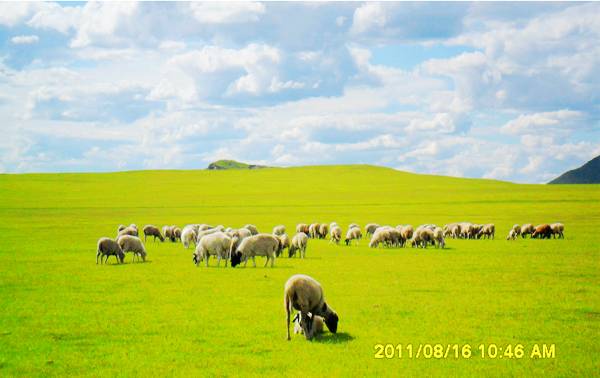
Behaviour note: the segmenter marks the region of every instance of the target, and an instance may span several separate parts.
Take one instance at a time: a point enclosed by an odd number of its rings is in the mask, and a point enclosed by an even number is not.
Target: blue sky
[[[600,3],[409,3],[289,3],[94,3],[20,3],[0,3],[0,172],[52,172],[203,168],[214,159],[227,158],[278,166],[369,163],[415,172],[541,183],[600,155]]]

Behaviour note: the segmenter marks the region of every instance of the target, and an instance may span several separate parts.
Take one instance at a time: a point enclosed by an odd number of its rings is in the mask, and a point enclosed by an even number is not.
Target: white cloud
[[[373,29],[385,27],[387,20],[387,16],[385,11],[380,3],[372,2],[368,2],[356,9],[353,16],[353,23],[351,29],[352,32],[357,34],[369,31]]]
[[[194,16],[199,22],[207,24],[222,24],[233,23],[254,22],[258,21],[260,16],[265,12],[265,7],[262,3],[254,2],[191,2],[190,7]]]
[[[564,130],[569,129],[564,126],[574,120],[581,119],[584,115],[578,111],[573,111],[566,109],[556,111],[520,115],[519,117],[508,122],[501,127],[502,132],[510,134],[529,134],[548,133],[557,127],[559,127]]]
[[[36,35],[19,35],[21,36],[16,36],[11,38],[11,42],[16,45],[23,44],[34,44],[38,42],[40,38]]]

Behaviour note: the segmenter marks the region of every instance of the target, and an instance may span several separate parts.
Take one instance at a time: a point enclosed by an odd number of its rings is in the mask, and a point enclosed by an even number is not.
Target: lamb
[[[137,256],[141,257],[144,262],[147,254],[144,246],[139,238],[134,236],[128,235],[123,235],[116,240],[124,253],[129,252],[133,252],[134,256],[134,261]]]
[[[117,239],[121,236],[125,235],[138,236],[138,230],[134,228],[130,227],[126,227],[126,228],[120,231],[117,236]]]
[[[525,224],[521,226],[521,231],[520,233],[522,238],[525,238],[526,235],[530,235],[530,237],[535,230],[535,227],[531,224]]]
[[[192,242],[193,243],[196,244],[197,238],[197,233],[194,228],[195,227],[190,227],[186,226],[183,230],[181,236],[181,240],[183,245],[187,250]]]
[[[273,268],[277,252],[280,250],[280,240],[275,236],[268,234],[257,234],[244,239],[239,245],[236,250],[231,256],[231,266],[234,267],[238,265],[244,260],[244,267],[245,267],[249,258],[252,258],[254,267],[256,267],[255,256],[266,256],[265,267],[266,267],[270,260]]]
[[[320,316],[314,316],[313,319],[313,334],[319,334],[323,333],[324,327],[324,319]],[[294,334],[304,334],[303,325],[301,319],[300,312],[297,312],[293,319],[294,327]],[[309,313],[309,317],[312,317],[312,313]]]
[[[278,236],[280,243],[280,247],[277,253],[276,254],[277,257],[279,257],[279,255],[283,253],[283,252],[287,247],[288,251],[288,255],[289,253],[289,249],[291,245],[289,237],[287,234],[283,234],[283,235]]]
[[[124,259],[124,255],[123,251],[117,242],[107,237],[103,237],[98,240],[97,247],[96,264],[98,264],[98,258],[100,257],[100,264],[107,262],[109,257],[114,255],[117,258],[118,262],[123,263]],[[104,262],[103,260],[106,255],[106,259]]]
[[[308,240],[308,236],[302,232],[298,232],[292,239],[291,245],[288,250],[288,257],[290,258],[295,256],[296,251],[300,251],[300,257],[304,260]]]
[[[493,224],[487,224],[483,226],[479,232],[479,237],[485,237],[494,239],[495,235],[495,225]]]
[[[259,234],[257,227],[251,224],[246,224],[243,228],[249,229],[253,236]]]
[[[225,266],[227,266],[227,261],[229,257],[232,239],[222,231],[221,231],[203,236],[199,241],[193,254],[193,261],[197,267],[205,258],[206,260],[206,267],[208,267],[209,261],[209,257],[212,255],[217,257],[217,266],[220,266],[221,259],[225,259]]]
[[[564,229],[564,225],[561,223],[555,223],[550,225],[554,239],[555,238],[557,234],[559,238],[563,238],[564,240],[564,233],[563,235]]]
[[[161,233],[159,229],[155,226],[151,225],[147,225],[143,227],[144,237],[144,242],[148,241],[147,240],[147,236],[152,236],[154,237],[153,241],[155,242],[157,237],[161,242],[164,242],[164,238]]]
[[[281,235],[285,234],[285,226],[281,225],[280,225],[273,227],[273,235],[277,236],[281,236]]]
[[[337,332],[339,318],[337,314],[333,309],[329,307],[325,301],[323,290],[320,284],[311,277],[299,274],[289,278],[284,287],[284,306],[286,311],[287,327],[287,340],[291,340],[290,333],[290,317],[291,313],[294,309],[300,312],[300,323],[304,332],[305,338],[308,340],[312,339],[316,331],[313,319],[318,316],[322,317],[329,331],[333,333]]]
[[[331,231],[330,242],[335,242],[337,245],[340,242],[342,234],[342,229],[338,226],[337,225],[333,227],[332,226]]]
[[[531,235],[531,238],[537,238],[538,236],[542,239],[547,238],[549,239],[553,233],[551,228],[549,224],[542,224],[537,226]]]
[[[318,223],[314,223],[309,226],[309,235],[307,235],[311,238],[317,238],[319,235],[320,224]]]
[[[358,245],[358,241],[362,238],[362,233],[360,229],[356,227],[354,228],[350,228],[347,232],[346,236],[345,241],[346,246],[350,245],[350,244],[352,240],[356,240],[356,244]]]
[[[436,246],[436,248],[442,248],[442,250],[445,246],[444,233],[442,228],[436,227],[433,231],[433,238],[435,242]]]
[[[325,239],[329,231],[329,226],[326,224],[321,224],[319,227],[318,232],[319,238],[324,239]]]
[[[367,236],[373,235],[376,229],[380,227],[378,224],[372,223],[370,223],[365,226],[365,231]]]
[[[308,225],[304,223],[301,223],[296,226],[296,233],[298,233],[302,232],[308,235],[309,233],[309,225]]]

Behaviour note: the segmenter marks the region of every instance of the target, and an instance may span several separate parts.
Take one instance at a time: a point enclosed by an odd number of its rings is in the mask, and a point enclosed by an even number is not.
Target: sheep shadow
[[[336,333],[326,333],[313,338],[313,342],[328,344],[336,344],[347,343],[355,339],[353,336],[345,332],[340,332]]]

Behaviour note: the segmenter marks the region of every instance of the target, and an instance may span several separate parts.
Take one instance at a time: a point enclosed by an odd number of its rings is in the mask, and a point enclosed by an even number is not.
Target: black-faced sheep
[[[559,238],[564,238],[564,225],[561,223],[555,223],[550,225],[552,231],[553,237],[556,237],[558,235]]]
[[[314,335],[316,330],[312,322],[316,316],[322,317],[329,331],[333,333],[337,332],[339,318],[335,311],[327,305],[321,285],[311,277],[299,274],[289,278],[284,287],[284,306],[286,311],[287,329],[287,339],[290,340],[290,315],[294,309],[300,312],[300,322],[306,339],[311,339]]]
[[[117,242],[107,237],[103,237],[98,240],[97,247],[96,263],[98,264],[98,259],[100,256],[100,263],[104,263],[107,262],[110,256],[114,256],[117,258],[118,262],[123,263],[124,259],[124,255],[123,251]],[[104,262],[103,260],[106,255],[106,259]]]
[[[298,232],[292,239],[290,247],[288,251],[288,258],[294,257],[297,251],[301,252],[300,253],[300,258],[305,258],[305,256],[308,240],[308,236],[302,232]]]
[[[276,237],[270,234],[257,234],[243,240],[239,245],[231,257],[231,266],[234,267],[238,265],[244,260],[244,267],[245,267],[249,258],[252,258],[254,267],[256,267],[255,256],[266,256],[265,267],[266,267],[270,260],[273,268],[276,256],[276,255],[280,248],[280,240]]]
[[[157,237],[161,242],[164,242],[164,238],[161,233],[159,229],[155,226],[151,225],[145,225],[143,229],[144,237],[144,241],[146,242],[148,236],[152,236],[154,238],[153,241],[156,241]]]
[[[139,238],[134,236],[128,235],[123,235],[116,240],[124,253],[133,252],[134,256],[133,259],[135,260],[136,257],[141,257],[144,262],[147,254],[144,246]]]
[[[410,240],[413,237],[414,231],[413,227],[410,225],[405,225],[402,229],[401,234],[403,239],[406,241]]]
[[[345,241],[346,246],[350,245],[351,241],[355,240],[357,245],[358,245],[358,241],[362,238],[362,234],[361,230],[357,227],[353,228],[350,228],[347,232],[346,236]]]
[[[217,266],[220,266],[221,259],[225,259],[225,266],[227,266],[227,261],[229,257],[232,239],[222,231],[217,232],[205,235],[200,239],[193,254],[193,262],[198,266],[206,258],[206,265],[208,268],[209,258],[211,255],[216,256],[218,261]]]

